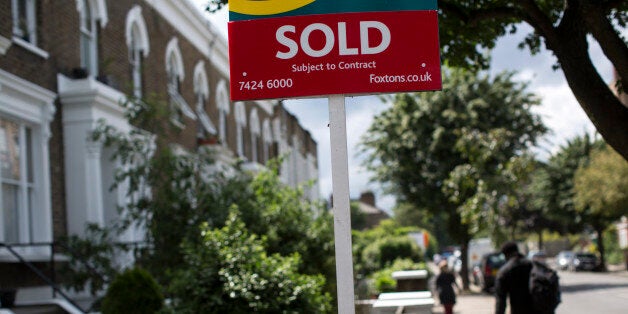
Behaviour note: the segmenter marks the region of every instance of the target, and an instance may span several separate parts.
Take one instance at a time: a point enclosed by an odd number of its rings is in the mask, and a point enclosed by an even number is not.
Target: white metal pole
[[[338,308],[338,314],[355,314],[352,252],[350,209],[350,202],[348,168],[347,139],[345,105],[345,95],[331,95],[329,99],[330,133],[332,175],[334,230],[336,265]]]

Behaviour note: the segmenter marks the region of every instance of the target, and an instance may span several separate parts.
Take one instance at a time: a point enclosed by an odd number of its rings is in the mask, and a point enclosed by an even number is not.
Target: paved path
[[[457,303],[454,307],[454,314],[494,314],[494,298],[492,295],[477,293],[467,293],[457,296]],[[433,314],[439,314],[444,313],[443,307],[438,305],[434,307]]]
[[[472,291],[463,293],[457,297],[457,302],[454,308],[454,314],[491,314],[495,313],[495,299],[492,295],[480,292],[477,287],[471,286]],[[577,304],[572,305],[570,300],[566,295],[564,304],[562,304],[559,308],[557,312],[562,313],[589,313],[589,311],[582,311],[576,310]],[[628,271],[624,270],[623,267],[609,267],[610,273],[606,273],[619,279],[624,278],[628,278]],[[434,314],[440,314],[444,313],[443,307],[438,304],[438,297],[435,305],[433,311]],[[588,297],[582,302],[589,302],[592,298]],[[605,294],[610,292],[601,290],[599,293]],[[607,312],[610,313],[627,313],[624,311],[620,312]],[[628,298],[626,294],[623,298]],[[591,273],[591,275],[595,275],[595,273]],[[576,305],[576,309],[572,307]]]

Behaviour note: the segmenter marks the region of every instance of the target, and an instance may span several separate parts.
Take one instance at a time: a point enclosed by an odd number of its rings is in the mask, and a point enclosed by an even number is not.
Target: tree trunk
[[[560,24],[552,34],[544,34],[547,48],[554,52],[563,71],[567,82],[578,102],[603,138],[611,146],[628,161],[628,126],[628,109],[613,93],[600,76],[593,64],[588,53],[587,31],[583,23],[585,13],[578,9],[578,4],[567,8]],[[569,1],[573,4],[578,1]],[[539,30],[538,25],[534,28]]]
[[[602,227],[596,227],[597,239],[597,243],[598,251],[600,254],[600,264],[599,269],[602,271],[606,271],[605,249],[603,238],[604,228]]]
[[[463,241],[465,242],[461,244],[461,274],[460,274],[462,281],[463,286],[463,290],[467,291],[470,290],[470,286],[468,262],[468,249],[470,240],[468,238]]]
[[[543,250],[544,249],[543,234],[543,230],[540,230],[538,233],[538,248],[539,250]]]

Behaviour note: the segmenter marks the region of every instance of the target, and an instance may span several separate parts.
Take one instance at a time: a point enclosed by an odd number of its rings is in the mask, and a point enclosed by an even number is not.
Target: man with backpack
[[[560,300],[560,293],[558,281],[558,277],[555,272],[541,262],[533,262],[525,258],[519,251],[516,242],[507,242],[502,246],[501,251],[507,259],[507,263],[501,267],[496,277],[495,289],[496,303],[496,314],[504,314],[507,306],[506,301],[508,297],[510,300],[511,314],[553,314]]]

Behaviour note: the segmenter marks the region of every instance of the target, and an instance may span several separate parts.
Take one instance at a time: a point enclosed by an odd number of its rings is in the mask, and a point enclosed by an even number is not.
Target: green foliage
[[[566,14],[576,14],[574,11],[566,13],[565,1],[559,0],[538,0],[531,3],[509,0],[484,0],[476,1],[442,0],[438,2],[441,10],[439,19],[440,39],[443,50],[443,57],[453,65],[459,66],[488,68],[488,56],[483,48],[493,48],[498,38],[510,33],[514,33],[525,22],[532,26],[536,31],[531,33],[519,44],[520,48],[528,47],[532,54],[538,53],[546,41],[545,36],[552,35],[547,27],[553,26],[558,27]],[[589,29],[607,24],[625,28],[628,17],[626,4],[615,4],[613,9],[605,8],[603,3],[596,3],[577,10],[601,11],[609,16],[609,21],[603,21],[591,20],[586,23],[579,23],[582,28]],[[535,11],[532,18],[531,11]]]
[[[322,291],[325,279],[321,276],[316,276],[299,274],[298,270],[301,259],[298,252],[286,257],[276,254],[268,254],[266,248],[266,240],[248,232],[237,211],[232,211],[224,227],[220,229],[211,229],[207,223],[201,228],[201,243],[185,243],[183,247],[185,252],[184,265],[177,273],[171,288],[174,297],[173,308],[176,313],[324,313],[330,312],[331,297]]]
[[[406,258],[414,262],[419,262],[423,261],[423,253],[414,241],[414,240],[407,235],[412,232],[427,231],[418,229],[415,227],[401,227],[395,223],[395,221],[389,219],[383,221],[376,227],[372,229],[363,231],[353,231],[353,245],[354,269],[358,280],[363,280],[375,272],[390,266],[398,259]]]
[[[586,219],[576,209],[574,205],[574,177],[577,169],[588,162],[592,150],[602,147],[603,142],[594,140],[588,135],[573,137],[554,154],[550,156],[549,160],[535,171],[530,185],[527,189],[531,199],[530,204],[532,208],[539,212],[549,220],[547,228],[563,233],[577,233],[583,230]]]
[[[413,240],[407,236],[398,236],[396,237],[388,237],[380,239],[372,243],[365,248],[362,254],[362,260],[367,271],[372,271],[388,267],[398,258],[406,258],[417,262],[422,260],[422,252]]]
[[[67,237],[59,243],[61,248],[69,259],[68,263],[63,265],[61,270],[62,278],[62,284],[66,287],[78,291],[82,291],[87,288],[91,294],[95,296],[99,292],[117,275],[119,265],[115,264],[115,257],[126,249],[123,245],[115,243],[109,230],[101,228],[93,224],[89,224],[86,229],[85,236],[81,238],[75,235]]]
[[[418,263],[410,259],[398,258],[391,265],[372,274],[369,278],[370,285],[369,286],[369,291],[371,295],[376,294],[395,291],[396,287],[396,280],[392,276],[393,272],[407,270],[428,270],[428,278],[432,276],[431,272],[424,262]]]
[[[182,153],[168,144],[168,126],[150,120],[169,121],[160,111],[160,104],[134,100],[126,104],[127,118],[137,126],[145,125],[156,133],[150,135],[137,128],[125,134],[101,122],[91,139],[113,149],[113,159],[122,166],[116,170],[114,188],[121,187],[125,189],[129,203],[117,209],[121,219],[110,229],[101,230],[106,234],[123,232],[133,225],[145,228],[148,244],[145,249],[139,251],[136,262],[146,268],[165,287],[174,287],[171,291],[183,313],[213,313],[196,309],[211,309],[216,306],[216,313],[248,313],[251,307],[262,313],[293,312],[328,312],[332,303],[329,292],[335,292],[334,274],[332,218],[319,203],[304,201],[302,188],[294,189],[285,186],[280,182],[277,169],[280,161],[271,162],[266,169],[254,176],[240,169],[238,164],[216,171],[212,155],[206,150]],[[100,259],[100,254],[111,259],[100,261],[105,265],[111,260],[114,245],[111,241],[97,250],[87,252]],[[229,214],[229,208],[238,208],[237,224]],[[231,242],[211,242],[213,235]],[[83,239],[86,245],[94,246],[93,239]],[[248,235],[242,239],[227,230]],[[215,270],[206,274],[198,273],[201,265],[203,270]],[[109,280],[102,280],[95,289],[100,289]],[[194,279],[199,279],[199,285],[187,285]],[[204,226],[204,237],[199,236],[200,225]],[[231,243],[234,247],[224,248],[225,243]],[[165,313],[174,310],[169,308],[161,311]],[[113,274],[118,270],[111,264]],[[223,312],[221,308],[233,308]]]
[[[374,274],[373,285],[372,291],[376,294],[380,293],[391,292],[395,291],[396,287],[396,280],[392,276],[392,272],[387,270],[381,271]]]
[[[580,104],[602,135],[624,158],[628,159],[628,147],[625,136],[628,111],[599,74],[588,52],[592,39],[601,46],[606,56],[616,70],[619,78],[627,78],[628,74],[625,33],[628,19],[628,1],[579,1],[545,0],[524,1],[510,0],[480,0],[476,1],[456,0],[439,0],[438,4],[439,8],[439,35],[442,51],[442,57],[448,65],[476,69],[487,69],[490,64],[490,51],[500,37],[520,30],[527,33],[518,48],[529,48],[530,54],[535,54],[545,49],[550,50],[557,59],[553,69],[562,68],[566,79]],[[627,84],[614,85],[623,88],[623,93],[628,92]]]
[[[618,220],[623,216],[628,215],[628,162],[610,148],[602,148],[591,155],[590,164],[581,166],[576,172],[574,178],[574,190],[575,194],[574,201],[577,212],[586,217],[586,221],[595,231],[598,238],[597,247],[600,254],[602,267],[606,266],[606,252],[604,236],[604,231],[614,222]]]
[[[579,212],[584,212],[589,218],[593,218],[599,220],[607,225],[619,219],[621,216],[628,215],[628,162],[613,150],[609,148],[605,148],[593,153],[589,164],[578,169],[575,174],[574,182],[574,189],[575,195],[574,199],[576,208]]]
[[[102,313],[105,314],[150,314],[158,312],[162,308],[164,299],[159,286],[148,272],[138,267],[133,269],[129,269],[116,277],[108,288],[105,296],[102,302]]]
[[[604,237],[604,245],[606,249],[606,259],[609,264],[615,265],[624,263],[624,254],[623,250],[619,247],[619,239],[617,229],[614,225],[610,226],[605,232]]]
[[[374,173],[374,179],[385,184],[389,192],[396,195],[400,201],[428,211],[434,218],[441,219],[446,231],[452,240],[464,247],[477,231],[489,228],[493,234],[504,232],[502,214],[523,207],[518,198],[516,182],[525,175],[529,158],[526,153],[547,130],[538,115],[532,113],[531,108],[540,104],[539,98],[527,91],[527,84],[514,81],[514,73],[501,73],[492,78],[485,74],[478,74],[458,69],[444,69],[443,92],[408,94],[399,94],[391,98],[392,107],[376,117],[361,142],[363,152],[367,154],[365,163],[368,169]],[[468,286],[465,251],[463,253],[463,283]]]
[[[507,171],[521,154],[536,143],[537,138],[546,131],[539,116],[532,113],[531,108],[539,104],[539,99],[526,91],[526,84],[513,81],[513,73],[502,73],[493,78],[455,69],[446,69],[441,93],[400,94],[391,99],[393,107],[377,117],[362,140],[363,151],[368,154],[366,165],[375,175],[375,179],[386,184],[389,191],[397,195],[400,200],[426,210],[435,215],[444,215],[446,229],[457,243],[468,241],[471,232],[489,226],[497,226],[497,215],[491,215],[493,207],[483,206],[489,201],[495,204],[505,192],[503,182],[507,177]]]

